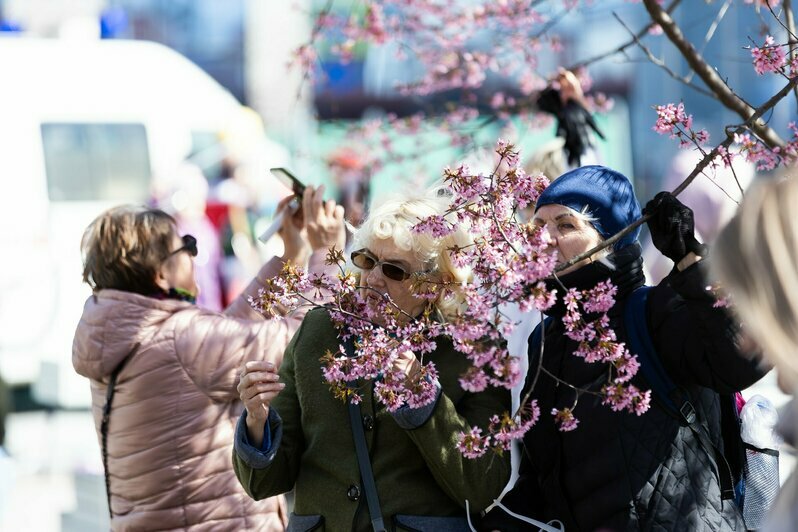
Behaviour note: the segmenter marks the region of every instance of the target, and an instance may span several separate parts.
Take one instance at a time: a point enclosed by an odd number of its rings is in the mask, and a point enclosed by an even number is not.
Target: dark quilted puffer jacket
[[[565,310],[560,301],[549,313],[556,318],[547,326],[541,372],[531,397],[538,399],[542,418],[524,437],[520,476],[514,488],[503,498],[503,504],[515,512],[545,522],[556,519],[564,523],[566,531],[647,531],[746,530],[734,502],[721,500],[719,482],[711,461],[690,431],[656,403],[643,416],[612,411],[593,395],[581,394],[574,412],[580,423],[574,432],[559,432],[553,423],[552,408],[571,407],[576,399],[575,390],[547,375],[546,371],[579,388],[598,390],[606,377],[602,366],[588,364],[571,355],[577,344],[565,336],[560,318]],[[707,423],[715,444],[721,447],[719,394],[728,394],[751,385],[763,375],[756,362],[739,354],[736,330],[725,311],[713,307],[714,300],[707,292],[701,261],[681,272],[675,271],[649,293],[646,317],[653,343],[672,379],[688,390],[701,419]],[[627,296],[644,282],[638,243],[615,253],[616,268],[613,272],[600,263],[591,264],[561,278],[566,287],[587,288],[610,277],[618,288],[615,307],[610,311],[611,324],[621,342],[626,339],[623,315]],[[538,530],[515,519],[498,508],[486,516],[485,529]],[[539,364],[540,346],[529,346],[531,376]],[[632,382],[642,389],[650,389],[639,372]]]

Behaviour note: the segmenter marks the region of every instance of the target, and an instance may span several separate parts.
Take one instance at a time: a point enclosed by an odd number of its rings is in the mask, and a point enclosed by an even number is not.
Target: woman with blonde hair
[[[506,484],[509,476],[509,455],[467,459],[455,449],[458,432],[467,432],[474,424],[486,428],[490,416],[510,408],[510,391],[494,388],[477,393],[464,390],[457,381],[470,365],[464,354],[455,351],[449,338],[436,337],[437,349],[425,356],[425,362],[434,362],[438,373],[434,402],[414,409],[406,405],[393,412],[375,400],[374,391],[379,379],[364,381],[359,414],[331,393],[324,379],[320,358],[327,352],[338,352],[340,339],[327,309],[311,310],[289,346],[279,373],[264,364],[251,362],[244,365],[239,389],[246,408],[238,424],[235,443],[234,464],[240,483],[256,500],[294,489],[295,505],[289,523],[290,530],[417,530],[468,531],[466,507],[475,515],[489,505]],[[446,189],[440,188],[423,197],[395,199],[374,209],[353,237],[352,265],[360,272],[359,284],[368,304],[376,307],[387,294],[407,321],[420,315],[431,304],[414,291],[420,278],[429,282],[447,281],[452,289],[443,292],[431,303],[442,321],[456,313],[463,301],[454,287],[469,278],[469,271],[456,268],[447,249],[455,245],[465,246],[471,241],[462,227],[439,239],[411,230],[424,217],[445,214],[450,199]],[[419,362],[413,352],[405,351],[393,365],[408,376],[418,371]],[[359,461],[364,460],[373,475],[363,471]],[[368,451],[357,451],[359,440]]]
[[[798,385],[798,220],[795,215],[795,207],[798,203],[798,179],[792,177],[781,180],[772,180],[755,184],[747,193],[735,216],[721,232],[714,245],[712,273],[732,299],[733,308],[745,324],[747,334],[761,347],[763,356],[774,365],[778,373],[780,386],[785,392],[794,393]],[[776,502],[772,508],[766,530],[781,531],[793,531],[798,520],[798,478],[794,473],[783,486]],[[781,411],[780,431],[787,442],[795,446],[798,441],[798,406],[794,400]]]
[[[281,319],[265,320],[247,304],[287,262],[303,265],[309,256],[311,269],[321,272],[328,247],[344,248],[343,210],[332,202],[322,202],[322,189],[307,188],[300,211],[282,223],[285,254],[266,263],[245,291],[222,314],[202,309],[193,304],[197,293],[194,265],[199,243],[192,236],[179,234],[174,218],[157,209],[122,205],[104,212],[93,221],[83,236],[84,279],[95,292],[86,302],[73,342],[73,365],[78,373],[90,379],[95,423],[101,444],[112,530],[283,530],[287,519],[284,499],[277,496],[256,505],[239,487],[230,465],[234,424],[242,408],[236,389],[239,366],[246,361],[260,361],[272,368],[280,364],[283,351],[307,309],[302,309]]]

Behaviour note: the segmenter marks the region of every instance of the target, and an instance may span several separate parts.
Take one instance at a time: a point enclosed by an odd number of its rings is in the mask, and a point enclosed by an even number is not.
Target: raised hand
[[[324,185],[315,189],[311,185],[307,187],[302,199],[302,210],[304,214],[304,218],[308,241],[313,251],[335,247],[339,250],[344,250],[346,238],[344,222],[344,209],[333,200],[323,201]]]
[[[270,404],[286,385],[280,382],[276,367],[271,362],[263,361],[248,361],[241,366],[240,377],[237,388],[241,400],[247,411],[247,416],[246,420],[248,436],[250,443],[257,448],[261,448],[264,432],[264,428],[268,418]]]

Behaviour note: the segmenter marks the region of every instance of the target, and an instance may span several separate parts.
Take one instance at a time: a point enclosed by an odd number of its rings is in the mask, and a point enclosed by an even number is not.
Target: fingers
[[[295,196],[293,196],[289,195],[280,200],[278,203],[276,211],[278,212],[282,211]]]
[[[252,385],[240,392],[241,400],[248,404],[254,399],[265,394],[267,395],[271,394],[272,397],[276,396],[280,391],[285,388],[285,383],[279,382],[264,382]]]
[[[271,371],[276,369],[276,366],[271,362],[263,360],[253,360],[249,361],[246,361],[241,367],[240,371],[242,378],[245,373],[251,372],[266,371]]]

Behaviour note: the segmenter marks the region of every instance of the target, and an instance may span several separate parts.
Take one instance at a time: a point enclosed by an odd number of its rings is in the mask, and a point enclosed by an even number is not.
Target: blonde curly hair
[[[467,247],[473,240],[465,225],[456,221],[453,214],[447,214],[451,198],[451,191],[446,186],[436,186],[418,195],[411,195],[401,198],[392,198],[371,209],[368,217],[353,235],[353,249],[369,248],[375,240],[390,239],[399,249],[412,252],[430,273],[451,280],[434,304],[444,319],[449,319],[457,315],[463,304],[463,297],[458,287],[472,279],[471,268],[458,268],[453,263],[450,250],[456,247]],[[454,231],[446,236],[437,238],[427,233],[417,233],[412,231],[413,226],[425,218],[434,215],[442,216],[454,225]]]

